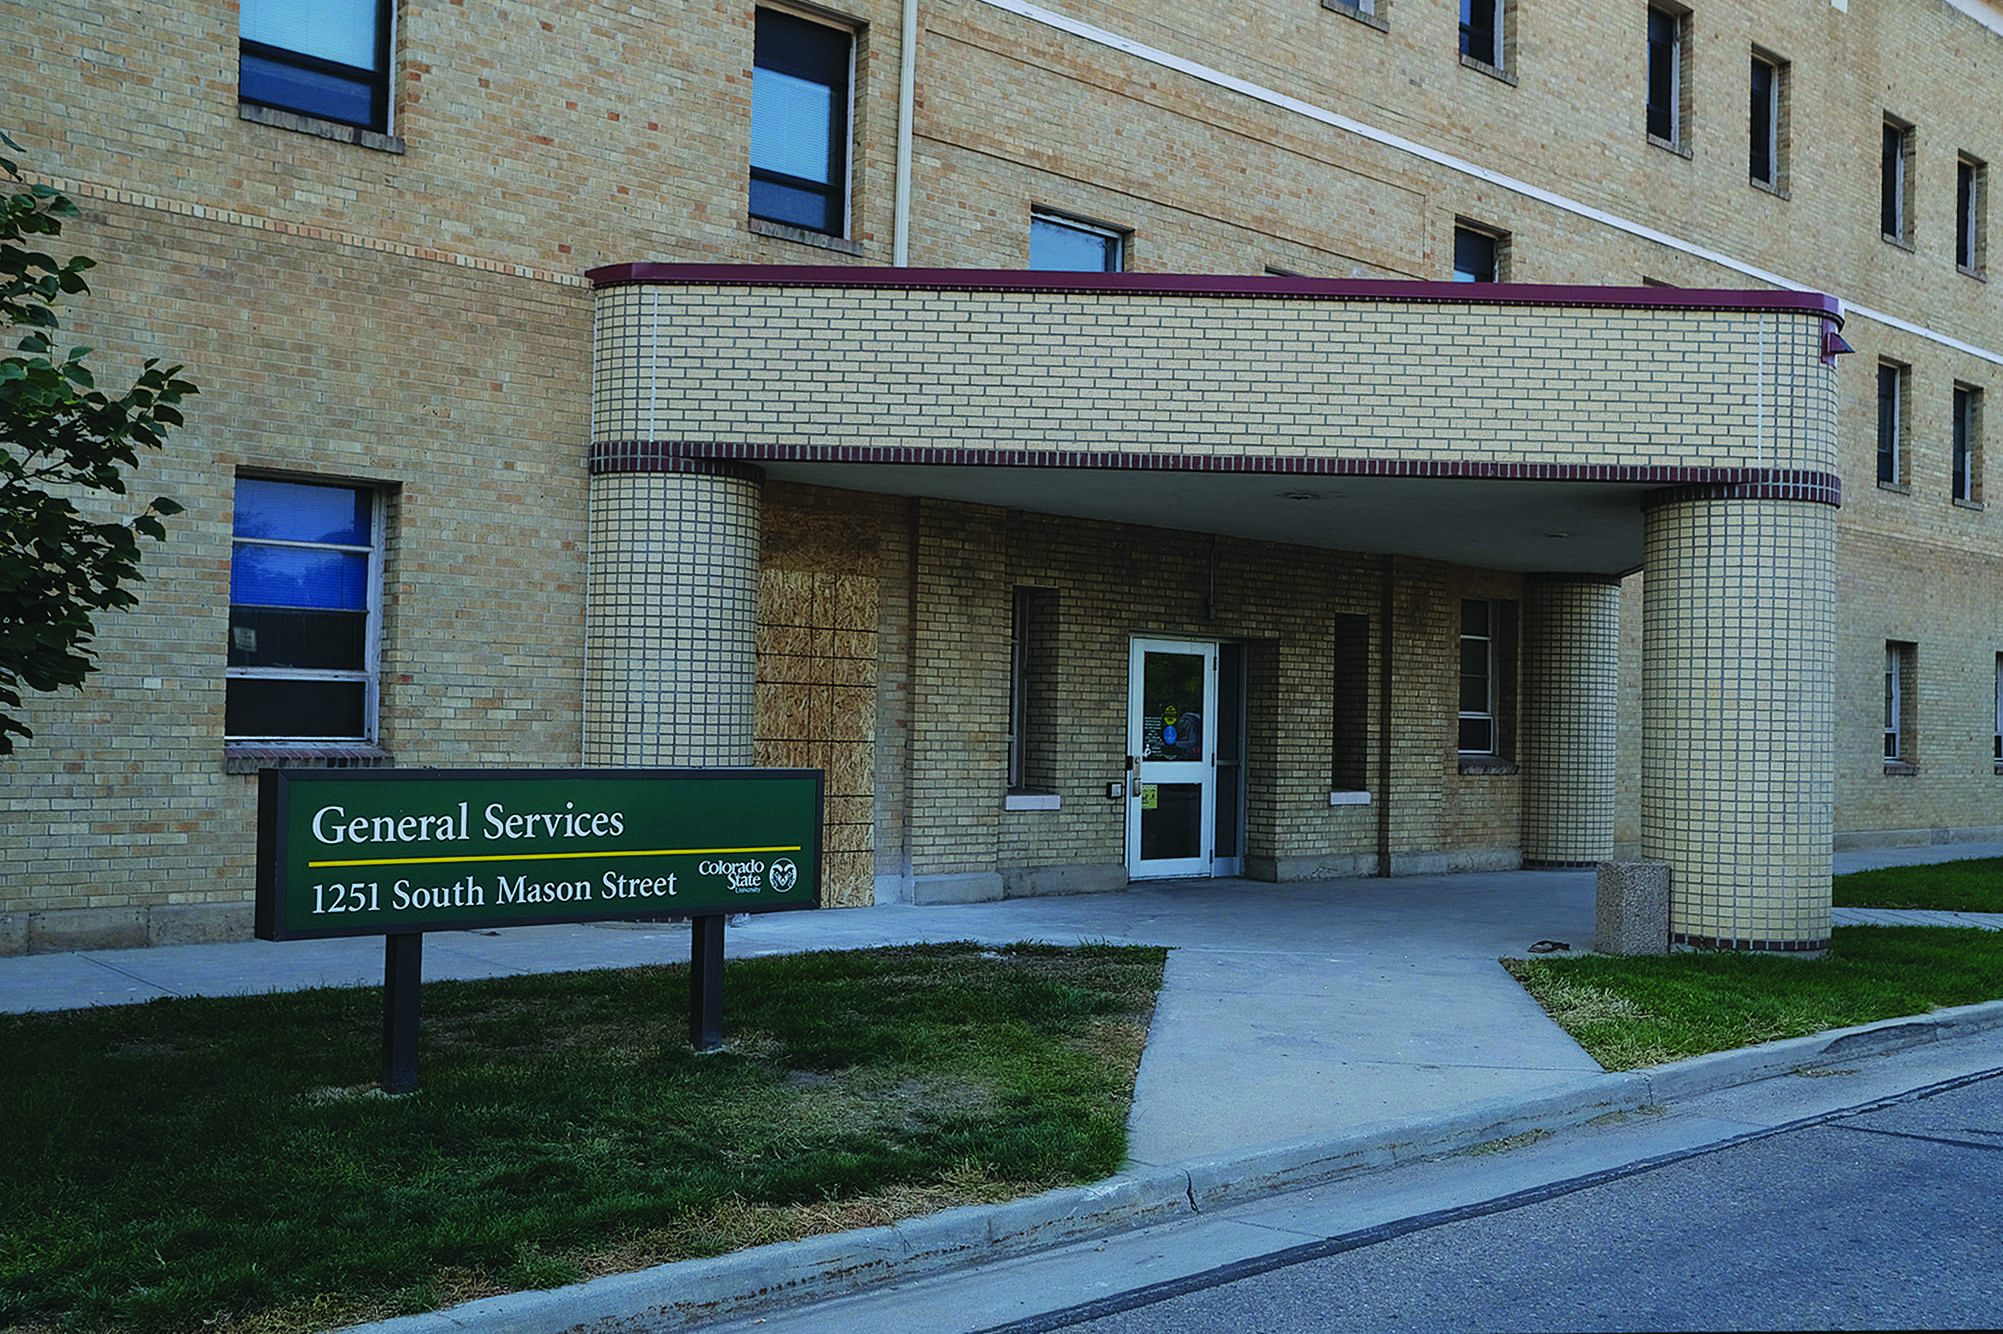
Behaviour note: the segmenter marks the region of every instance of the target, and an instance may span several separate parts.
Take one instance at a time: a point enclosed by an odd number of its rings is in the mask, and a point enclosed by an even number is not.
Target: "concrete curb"
[[[1701,1056],[1640,1071],[1649,1082],[1652,1102],[1667,1103],[1847,1059],[1883,1054],[1929,1043],[1970,1036],[2003,1026],[2003,1000],[1937,1010],[1922,1016],[1895,1019]]]
[[[476,1328],[486,1334],[542,1334],[655,1330],[756,1314],[809,1297],[834,1297],[891,1280],[904,1281],[969,1264],[1003,1259],[1205,1212],[1213,1208],[1473,1149],[1521,1134],[1546,1132],[1827,1064],[1970,1036],[2003,1027],[2003,1000],[1773,1042],[1636,1071],[1577,1077],[1526,1096],[1494,1099],[1444,1113],[1372,1126],[1343,1136],[1122,1173],[1106,1180],[993,1206],[970,1206],[891,1225],[760,1247],[710,1259],[677,1262],[551,1290],[507,1294],[440,1311],[351,1328],[351,1334],[431,1334]]]

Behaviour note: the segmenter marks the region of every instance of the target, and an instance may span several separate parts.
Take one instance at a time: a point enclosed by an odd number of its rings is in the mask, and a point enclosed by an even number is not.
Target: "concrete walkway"
[[[1310,1180],[1316,1161],[1340,1161],[1356,1143],[1427,1143],[1427,1136],[1476,1134],[1541,1117],[1584,1116],[1631,1095],[1634,1076],[1608,1075],[1547,1017],[1496,961],[1545,940],[1591,949],[1596,879],[1591,871],[1514,872],[1277,884],[1240,880],[1164,882],[1109,894],[934,907],[899,906],[758,916],[725,932],[728,957],[927,941],[1151,943],[1173,946],[1131,1113],[1131,1175],[1172,1168],[1220,1196]],[[128,1003],[166,995],[217,995],[329,985],[380,985],[382,945],[378,939],[278,943],[260,942],[0,958],[0,1012]],[[686,960],[689,931],[681,926],[587,925],[427,935],[423,972],[428,981]],[[1837,871],[2003,854],[2003,844],[1951,844],[1837,854]],[[2003,916],[1837,910],[1837,924],[1912,920],[2003,928]],[[1685,1087],[1758,1076],[1764,1058],[1729,1066],[1701,1057]],[[1104,1212],[1072,1202],[1064,1216],[1071,1232]],[[2002,1005],[1954,1021],[1965,1030],[2003,1019]]]

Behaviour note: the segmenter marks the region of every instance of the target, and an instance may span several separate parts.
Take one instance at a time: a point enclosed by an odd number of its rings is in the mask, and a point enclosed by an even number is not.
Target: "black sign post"
[[[725,915],[818,908],[821,890],[823,775],[819,770],[762,769],[263,771],[260,775],[256,936],[269,940],[381,935],[385,937],[384,1090],[395,1093],[416,1087],[423,931],[602,921],[692,918],[690,1036],[697,1051],[719,1049]]]
[[[382,1089],[389,1094],[412,1092],[417,1087],[418,1035],[420,1017],[422,933],[404,932],[385,936],[384,1031]]]
[[[697,1052],[710,1052],[722,1049],[721,1023],[725,917],[719,914],[708,914],[692,918],[691,945],[691,979],[689,1029],[691,1044]]]

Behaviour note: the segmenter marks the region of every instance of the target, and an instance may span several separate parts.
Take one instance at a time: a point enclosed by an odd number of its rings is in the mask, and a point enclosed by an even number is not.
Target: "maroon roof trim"
[[[1841,482],[1834,474],[1807,470],[1588,464],[1519,464],[1465,460],[1358,459],[1293,456],[1220,456],[1145,454],[1105,451],[1004,449],[951,446],[884,446],[629,439],[593,443],[587,464],[592,475],[643,472],[724,472],[728,463],[822,463],[943,467],[1005,467],[1329,476],[1634,483],[1664,488],[1644,498],[1650,504],[1697,498],[1795,499],[1840,505]]]
[[[1841,325],[1843,312],[1836,298],[1821,293],[1796,291],[1519,284],[1478,284],[1430,281],[1330,279],[1295,276],[1123,273],[792,265],[788,266],[637,262],[591,268],[585,275],[596,288],[636,284],[1101,294],[1106,295],[1193,296],[1658,309],[1738,310],[1813,313]]]
[[[706,451],[693,453],[661,448],[660,442],[638,441],[606,441],[593,443],[588,460],[588,475],[647,473],[658,474],[689,474],[727,477],[762,484],[765,476],[762,469],[741,457],[725,457]]]
[[[1819,952],[1829,949],[1831,939],[1809,940],[1790,940],[1704,936],[1684,933],[1674,933],[1671,938],[1671,944],[1711,950],[1733,950],[1759,952]]]

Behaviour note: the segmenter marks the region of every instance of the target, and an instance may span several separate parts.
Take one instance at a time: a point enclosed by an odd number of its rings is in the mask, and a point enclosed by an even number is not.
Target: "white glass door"
[[[1127,808],[1127,861],[1131,879],[1211,875],[1213,871],[1217,759],[1214,722],[1217,706],[1218,646],[1207,643],[1136,639],[1130,652],[1129,773]]]

